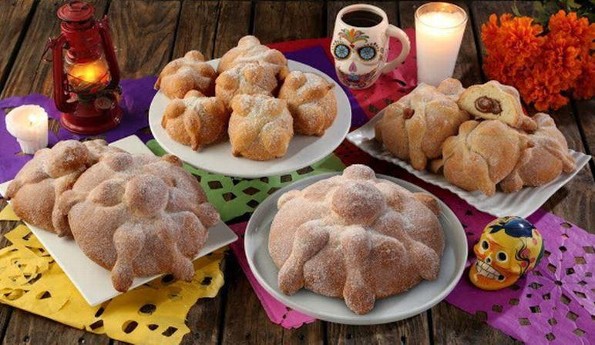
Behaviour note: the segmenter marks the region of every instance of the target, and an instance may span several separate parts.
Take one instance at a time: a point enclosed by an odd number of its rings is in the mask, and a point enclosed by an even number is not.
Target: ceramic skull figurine
[[[512,285],[524,274],[535,267],[541,258],[544,250],[543,240],[540,234],[533,224],[520,217],[502,217],[493,221],[486,226],[478,243],[473,247],[477,258],[476,262],[470,268],[469,276],[472,283],[483,290],[498,290]]]

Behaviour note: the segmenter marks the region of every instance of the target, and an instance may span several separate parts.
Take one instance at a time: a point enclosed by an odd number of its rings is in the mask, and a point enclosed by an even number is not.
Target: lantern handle
[[[76,102],[69,102],[68,82],[63,65],[63,49],[67,39],[61,34],[55,39],[50,38],[48,42],[46,50],[51,48],[52,52],[52,58],[54,86],[54,101],[58,110],[67,113],[73,112],[76,108]]]
[[[105,17],[97,22],[99,28],[99,32],[102,40],[104,53],[107,61],[111,77],[110,86],[118,86],[120,81],[120,70],[118,65],[112,40],[110,34],[110,30],[109,26],[108,17],[104,16]]]

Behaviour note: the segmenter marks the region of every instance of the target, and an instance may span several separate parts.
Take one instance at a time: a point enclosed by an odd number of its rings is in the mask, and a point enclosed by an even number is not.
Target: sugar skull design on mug
[[[535,267],[543,256],[544,248],[542,236],[533,224],[520,217],[502,217],[493,221],[486,226],[478,243],[473,247],[477,258],[476,262],[470,268],[469,275],[471,282],[478,287],[485,290],[498,290],[512,285],[524,274]]]
[[[333,38],[330,49],[334,59],[336,72],[341,83],[353,89],[363,89],[369,87],[377,80],[381,73],[387,73],[391,71],[404,61],[410,50],[410,43],[406,34],[400,29],[388,23],[386,13],[376,6],[359,4],[345,7],[338,13],[335,25]],[[387,63],[389,36],[395,37],[401,41],[402,47],[400,55],[395,59]]]

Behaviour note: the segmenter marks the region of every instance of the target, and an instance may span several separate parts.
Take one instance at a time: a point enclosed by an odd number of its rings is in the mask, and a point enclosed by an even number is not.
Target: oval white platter
[[[453,212],[443,202],[439,201],[441,212],[439,219],[445,235],[445,246],[438,278],[433,281],[423,281],[408,291],[388,298],[377,300],[374,309],[368,314],[358,315],[349,310],[342,299],[328,297],[303,289],[290,297],[279,291],[277,278],[278,270],[268,253],[268,240],[271,223],[277,212],[277,202],[280,196],[289,190],[302,189],[316,182],[337,174],[323,174],[301,180],[276,192],[265,200],[256,210],[250,219],[244,238],[247,261],[258,282],[276,299],[287,306],[308,315],[327,321],[346,324],[365,325],[388,323],[414,316],[430,308],[440,302],[452,291],[464,272],[468,249],[467,242],[463,227]],[[427,192],[421,188],[402,180],[383,175],[376,175],[380,178],[394,182],[413,192]]]
[[[397,158],[385,149],[382,144],[375,140],[375,124],[383,117],[384,109],[363,126],[347,135],[347,140],[374,158],[390,162],[404,169],[410,173],[427,182],[452,192],[479,210],[498,217],[509,216],[517,216],[526,218],[532,214],[540,207],[559,189],[569,181],[587,164],[591,157],[583,153],[572,150],[568,150],[576,162],[576,169],[570,174],[563,173],[557,178],[549,183],[539,187],[525,187],[516,193],[505,193],[499,190],[492,196],[488,196],[479,191],[469,192],[455,186],[446,180],[443,175],[435,174],[425,171],[416,170],[408,163]]]
[[[161,118],[170,99],[159,91],[152,100],[149,111],[149,123],[152,134],[160,145],[168,152],[177,156],[186,162],[196,167],[210,172],[228,176],[244,178],[256,178],[279,175],[294,171],[310,165],[322,159],[333,152],[343,141],[351,126],[351,110],[349,100],[342,88],[331,78],[322,72],[305,64],[288,59],[288,66],[291,71],[295,70],[314,73],[320,75],[335,85],[334,90],[337,101],[337,116],[333,124],[322,137],[296,135],[292,139],[287,152],[283,157],[268,161],[255,161],[240,157],[233,156],[231,152],[231,144],[227,141],[205,147],[198,152],[171,139],[167,133],[161,125]],[[215,59],[207,62],[216,69],[220,59]]]

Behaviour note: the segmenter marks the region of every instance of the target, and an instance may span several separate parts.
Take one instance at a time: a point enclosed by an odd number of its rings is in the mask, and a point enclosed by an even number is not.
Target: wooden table
[[[353,1],[287,1],[93,0],[97,14],[107,14],[111,22],[112,32],[123,77],[132,78],[157,74],[166,63],[192,49],[198,49],[208,57],[219,57],[236,43],[245,34],[255,34],[263,43],[329,36],[332,32],[336,12]],[[225,259],[225,286],[216,298],[200,300],[189,312],[187,323],[193,332],[184,338],[184,343],[267,344],[294,343],[378,343],[393,344],[462,343],[497,344],[516,343],[513,339],[482,322],[482,315],[470,315],[444,302],[424,313],[406,320],[379,326],[351,326],[319,321],[296,330],[286,330],[270,322],[232,254]],[[44,46],[49,36],[57,35],[59,28],[55,12],[63,1],[35,0],[0,0],[0,20],[3,30],[0,41],[0,98],[33,93],[52,94],[51,64],[42,61]],[[5,305],[0,305],[0,336],[5,344],[27,343],[92,344],[118,343],[106,337],[84,332]],[[512,2],[459,1],[470,16],[454,76],[466,86],[486,80],[481,69],[482,53],[480,27],[491,13],[510,12]],[[550,211],[585,229],[595,230],[594,185],[594,166],[592,161],[572,181],[554,195],[545,206]],[[553,114],[571,149],[588,153],[595,152],[595,100],[572,103]],[[417,1],[373,2],[386,11],[391,22],[403,28],[414,26],[414,10],[424,2]],[[4,233],[15,224],[1,222],[1,229]],[[519,7],[530,12],[532,4],[524,1]],[[4,238],[0,245],[6,245]]]

